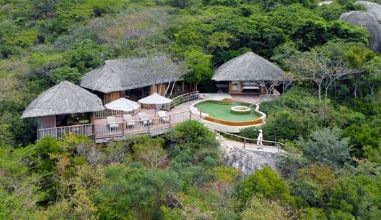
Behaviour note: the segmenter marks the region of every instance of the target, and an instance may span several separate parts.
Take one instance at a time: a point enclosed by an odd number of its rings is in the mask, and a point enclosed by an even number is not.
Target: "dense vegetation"
[[[343,22],[338,19],[341,13],[361,8],[349,0],[339,0],[333,4],[320,7],[312,0],[156,0],[66,0],[62,1],[42,0],[0,0],[0,135],[0,219],[244,219],[378,219],[381,213],[381,56],[367,48],[368,36],[366,29]],[[236,170],[224,166],[214,134],[193,120],[180,125],[164,136],[155,138],[139,137],[111,143],[106,146],[93,144],[87,138],[68,135],[63,141],[46,138],[35,142],[35,120],[20,120],[20,115],[26,105],[42,91],[62,80],[77,82],[81,76],[107,59],[131,56],[147,56],[163,52],[171,54],[175,59],[184,60],[190,71],[187,80],[198,84],[201,91],[216,91],[209,80],[214,69],[224,62],[249,50],[275,62],[287,72],[293,80],[287,91],[276,100],[261,104],[261,109],[268,114],[267,123],[262,127],[265,139],[280,141],[286,144],[285,149],[290,153],[279,159],[279,172],[266,168],[246,177]],[[240,133],[245,136],[256,138],[256,128],[249,128]]]

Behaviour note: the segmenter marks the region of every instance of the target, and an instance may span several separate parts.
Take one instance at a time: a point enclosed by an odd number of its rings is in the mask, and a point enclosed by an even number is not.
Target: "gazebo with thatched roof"
[[[45,91],[30,103],[22,114],[22,118],[39,118],[38,128],[53,128],[61,126],[66,126],[80,124],[90,124],[91,116],[90,112],[103,111],[104,109],[100,98],[85,89],[67,81],[64,81],[56,85]]]
[[[247,53],[232,59],[220,66],[216,71],[212,79],[217,82],[217,86],[220,91],[227,92],[231,94],[264,94],[268,92],[270,88],[274,89],[274,85],[285,79],[284,71],[274,64],[260,56],[252,52],[247,52]]]
[[[182,79],[182,76],[186,73],[186,69],[183,65],[174,63],[168,56],[164,55],[149,57],[135,58],[108,60],[101,66],[91,71],[82,77],[80,85],[83,87],[99,93],[102,97],[105,104],[117,99],[121,97],[125,97],[131,100],[137,100],[156,92],[164,96],[170,96],[174,93],[182,92],[186,89]]]

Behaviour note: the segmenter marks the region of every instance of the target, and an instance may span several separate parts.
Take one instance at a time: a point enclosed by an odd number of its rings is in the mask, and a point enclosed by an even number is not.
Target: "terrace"
[[[193,101],[198,99],[198,92],[192,92],[181,95],[173,99],[171,103],[165,106],[167,116],[165,120],[161,117],[158,116],[156,110],[154,109],[141,108],[136,112],[132,114],[133,125],[131,125],[123,118],[124,112],[120,111],[106,110],[95,112],[94,111],[93,118],[90,123],[67,126],[63,126],[46,128],[41,128],[37,130],[37,138],[39,139],[45,136],[52,136],[56,138],[63,138],[66,133],[70,133],[83,135],[91,137],[98,143],[121,139],[122,137],[127,136],[141,134],[158,135],[164,133],[169,129],[179,123],[193,118],[188,108]],[[150,117],[150,123],[146,123],[146,120],[142,120],[137,113],[144,113]],[[111,128],[106,118],[110,116],[116,119],[114,124]]]

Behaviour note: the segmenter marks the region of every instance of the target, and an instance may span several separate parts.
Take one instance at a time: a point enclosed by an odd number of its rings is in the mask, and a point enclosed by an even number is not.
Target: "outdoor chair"
[[[126,114],[122,116],[124,117],[123,118],[126,123],[127,128],[131,128],[135,126],[135,121],[133,120],[131,115],[130,114]]]
[[[157,113],[159,117],[161,122],[164,123],[169,123],[170,121],[169,117],[166,113],[165,111],[158,111]]]
[[[138,113],[138,115],[144,126],[146,126],[152,124],[152,120],[149,115],[144,112],[140,112],[142,113]]]
[[[116,121],[116,120],[115,116],[108,116],[107,119],[107,126],[109,127],[110,131],[117,130],[119,125],[118,124]]]

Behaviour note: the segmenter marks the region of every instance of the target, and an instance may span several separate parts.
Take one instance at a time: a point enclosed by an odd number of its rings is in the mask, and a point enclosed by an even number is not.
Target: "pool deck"
[[[204,93],[200,94],[200,99],[193,102],[189,104],[189,108],[193,103],[206,99],[221,100],[226,98],[235,100],[240,101],[258,104],[262,103],[261,102],[273,100],[277,96],[270,96],[262,95],[264,96],[244,95],[239,95],[219,94],[207,93]],[[209,121],[206,120],[201,118],[199,114],[193,114],[193,117],[196,118],[206,125],[217,131],[233,133],[239,133],[241,129],[254,126],[259,126],[261,125],[239,126],[233,126],[225,125]]]

